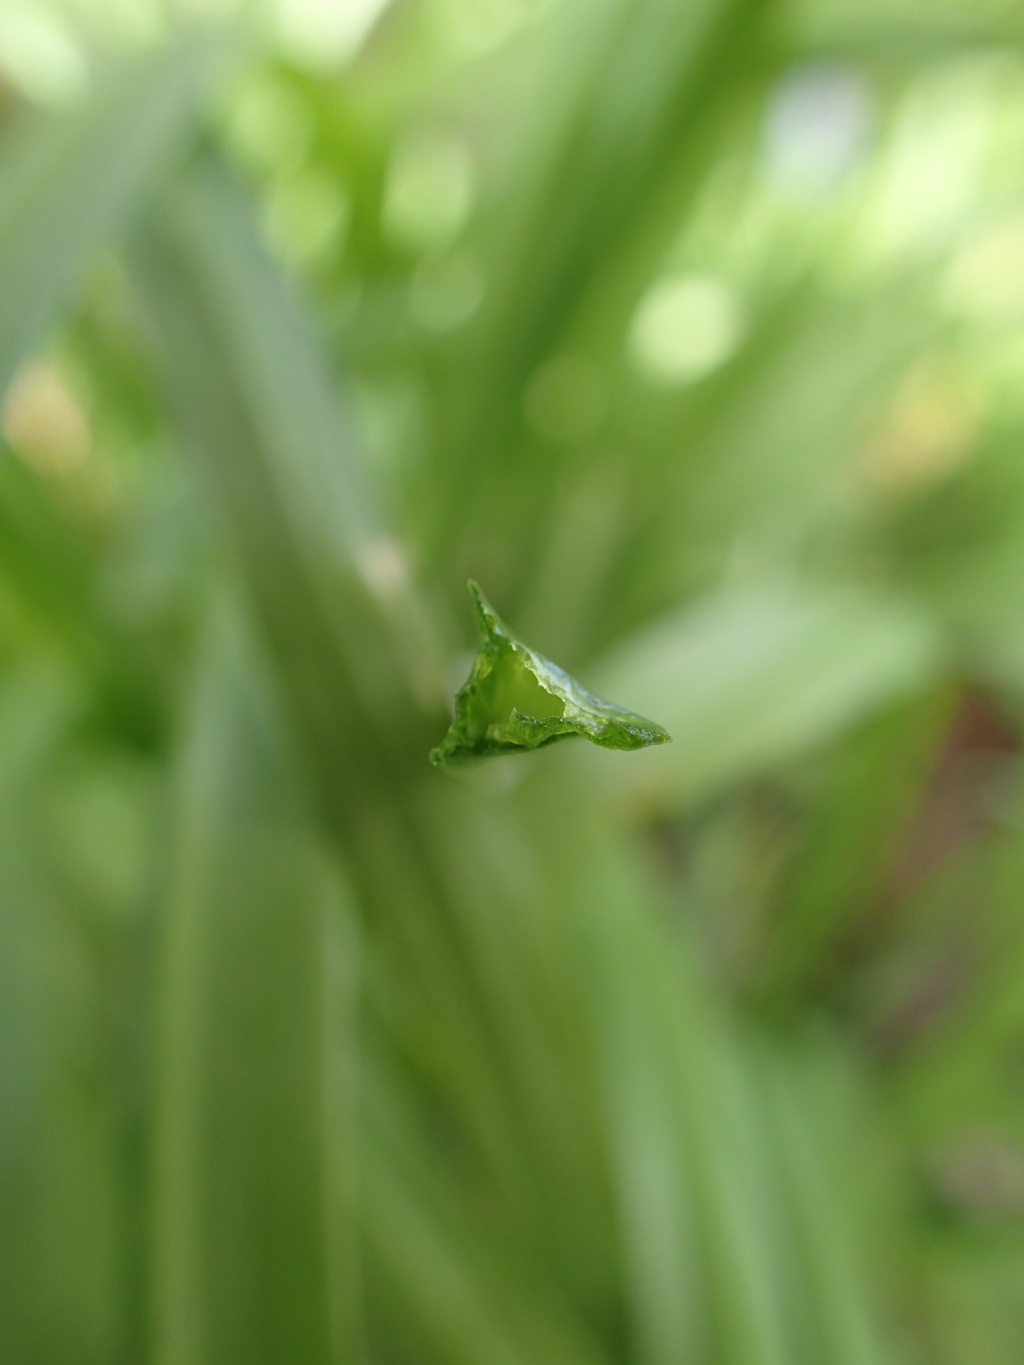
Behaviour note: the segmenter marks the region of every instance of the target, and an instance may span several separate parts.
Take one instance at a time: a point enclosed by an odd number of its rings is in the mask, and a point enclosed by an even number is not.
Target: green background
[[[201,6],[128,0],[0,0],[0,1360],[29,1365],[1013,1365],[1024,1353],[1024,5],[996,0],[456,0]],[[665,725],[674,743],[631,754],[571,743],[446,775],[428,765],[472,656],[471,576],[516,634],[598,693]]]

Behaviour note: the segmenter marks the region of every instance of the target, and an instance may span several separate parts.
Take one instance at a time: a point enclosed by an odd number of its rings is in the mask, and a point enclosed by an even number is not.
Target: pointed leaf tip
[[[518,640],[495,612],[477,583],[470,579],[468,586],[482,640],[468,679],[456,696],[455,717],[443,741],[430,753],[430,761],[438,767],[451,767],[478,758],[530,751],[578,735],[602,747],[623,750],[637,749],[668,742],[671,738],[661,726],[594,695],[563,670]]]

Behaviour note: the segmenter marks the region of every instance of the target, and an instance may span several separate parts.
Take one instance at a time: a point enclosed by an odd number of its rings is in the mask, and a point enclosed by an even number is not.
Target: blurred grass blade
[[[452,1365],[473,1365],[482,1360],[517,1365],[601,1365],[610,1355],[576,1298],[569,1292],[554,1250],[566,1223],[585,1242],[589,1230],[576,1222],[571,1173],[561,1201],[555,1185],[537,1224],[517,1193],[507,1205],[494,1185],[495,1200],[488,1211],[480,1210],[473,1175],[437,1159],[437,1111],[430,1115],[406,1080],[407,1060],[397,1065],[377,1028],[380,1023],[369,979],[367,985],[367,1042],[361,1093],[365,1148],[361,1167],[368,1297],[381,1305],[374,1317],[371,1344],[372,1359],[404,1358],[404,1343],[415,1343],[415,1355]],[[586,1131],[589,1114],[569,1100],[572,1118]],[[520,1092],[525,1108],[537,1103]]]
[[[154,1358],[161,1365],[278,1365],[324,1365],[338,1358],[338,1298],[350,1289],[352,1260],[331,1238],[345,1233],[342,1211],[330,1207],[338,1193],[337,1162],[344,1160],[345,1136],[329,1119],[337,1115],[336,1088],[328,1078],[331,1053],[326,1028],[338,1015],[328,997],[328,920],[340,914],[337,888],[306,822],[271,706],[259,683],[259,666],[239,642],[234,620],[220,615],[200,686],[181,790],[180,826],[162,958],[160,1046],[155,1145],[155,1279]]]
[[[863,1115],[843,1102],[844,1059],[823,1048],[804,1057],[797,1048],[786,1054],[762,1049],[755,1055],[764,1080],[766,1120],[765,1147],[777,1142],[781,1185],[788,1195],[799,1249],[799,1269],[807,1358],[833,1365],[877,1365],[891,1359],[869,1307],[862,1230],[868,1215],[855,1201],[863,1201],[862,1173],[869,1163],[862,1161],[856,1145],[864,1136],[859,1123],[851,1124],[851,1116],[860,1119]]]
[[[92,684],[96,714],[102,714],[116,731],[146,746],[152,746],[163,728],[157,671],[147,645],[110,611],[97,582],[101,573],[89,527],[71,519],[50,486],[19,459],[0,461],[0,577],[8,603],[17,603],[16,630],[30,641],[55,645],[62,658]]]
[[[640,1360],[654,1364],[694,1359],[741,1365],[867,1365],[882,1359],[868,1311],[843,1196],[857,1185],[857,1160],[815,1150],[814,1106],[799,1110],[817,1078],[754,1048],[715,998],[687,936],[670,936],[645,906],[643,882],[626,863],[605,853],[592,892],[588,927],[598,1023],[632,1316]],[[837,1132],[819,1124],[821,1143],[835,1146]]]
[[[913,692],[933,678],[939,659],[939,638],[934,622],[914,604],[844,586],[793,584],[719,592],[648,629],[611,659],[597,681],[602,688],[634,699],[644,712],[660,716],[676,742],[641,757],[618,781],[669,791],[683,790],[692,797],[798,753],[882,704]]]
[[[776,928],[762,968],[765,994],[775,1007],[784,1011],[820,991],[844,964],[844,943],[855,929],[864,904],[885,904],[893,863],[934,768],[936,749],[949,725],[952,699],[945,686],[930,699],[918,695],[875,718],[829,756],[828,775],[800,844],[782,881],[775,910]]]
[[[90,1365],[121,1356],[125,1335],[124,1302],[120,1292],[118,1178],[111,1142],[111,1075],[97,1075],[96,1058],[101,1026],[94,993],[95,945],[88,945],[85,918],[55,884],[50,850],[41,848],[40,814],[45,811],[46,785],[68,726],[70,693],[47,673],[27,673],[19,678],[6,677],[0,697],[0,1254],[0,1360]]]
[[[500,220],[502,233],[493,246],[494,277],[468,346],[459,352],[449,383],[456,400],[445,415],[450,424],[438,446],[447,466],[442,472],[447,521],[438,548],[451,553],[447,539],[473,528],[473,511],[492,513],[506,500],[516,501],[530,482],[549,491],[553,450],[521,441],[523,392],[532,372],[561,350],[616,344],[644,277],[634,278],[637,241],[644,270],[676,231],[685,201],[695,193],[718,140],[718,126],[730,98],[767,71],[764,19],[768,0],[629,0],[607,0],[600,4],[566,5],[553,10],[542,79],[522,141],[531,155]],[[547,499],[533,514],[541,518],[551,509]]]
[[[6,391],[19,364],[39,344],[63,304],[67,304],[91,258],[125,227],[164,177],[192,128],[198,99],[221,42],[207,35],[193,36],[129,70],[116,72],[84,106],[54,120],[33,121],[10,136],[0,152],[0,396]]]
[[[257,612],[307,731],[315,758],[331,781],[384,778],[389,755],[415,753],[422,763],[427,743],[413,750],[409,732],[422,723],[416,698],[436,683],[435,642],[414,605],[400,546],[383,534],[331,381],[306,321],[260,242],[248,201],[217,164],[208,160],[188,176],[151,219],[134,255],[136,272],[152,318],[167,381],[181,424],[233,534]]]
[[[773,1171],[763,1172],[751,1157],[757,1141],[749,1126],[757,1120],[757,1103],[743,1077],[726,1021],[686,950],[653,922],[642,880],[623,858],[608,855],[595,858],[590,883],[590,940],[595,970],[595,1008],[603,1018],[605,1084],[615,1123],[619,1188],[637,1339],[651,1365],[702,1356],[729,1365],[779,1365],[799,1358],[788,1343],[779,1284],[780,1267],[795,1233],[784,1222],[776,1228],[765,1215],[772,1202]],[[663,1165],[662,1205],[652,1189],[652,1156]],[[708,1305],[708,1321],[702,1322],[696,1304]],[[628,1104],[647,1103],[625,1119]],[[655,1246],[667,1260],[657,1265]]]
[[[396,1317],[404,1318],[420,1351],[425,1343],[445,1365],[474,1365],[483,1359],[501,1365],[601,1365],[606,1357],[578,1320],[565,1311],[539,1278],[524,1282],[514,1257],[505,1257],[501,1248],[458,1233],[437,1203],[437,1172],[426,1164],[419,1174],[423,1199],[417,1199],[407,1186],[398,1163],[381,1161],[370,1155],[366,1164],[366,1195],[369,1251]],[[402,1336],[397,1323],[389,1322],[387,1336]]]
[[[664,1037],[646,996],[636,994],[625,964],[638,965],[634,949],[619,957],[625,945],[621,943],[614,958],[603,943],[595,956],[600,1003],[594,1011],[602,1055],[609,1139],[617,1192],[624,1260],[623,1277],[630,1307],[638,1360],[645,1365],[671,1365],[679,1360],[707,1360],[710,1325],[706,1318],[706,1289],[695,1213],[687,1186],[685,1151],[680,1141]]]

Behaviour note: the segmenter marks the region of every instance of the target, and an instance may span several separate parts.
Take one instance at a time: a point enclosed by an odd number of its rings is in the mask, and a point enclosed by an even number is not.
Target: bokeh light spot
[[[345,188],[338,180],[322,171],[309,169],[287,179],[273,190],[267,208],[267,229],[271,239],[286,259],[298,265],[314,265],[322,263],[340,251],[350,214],[350,203]]]
[[[311,70],[329,69],[349,59],[356,53],[372,27],[387,5],[388,0],[276,0],[274,18],[277,37],[281,47],[288,57]]]
[[[694,382],[709,374],[731,356],[740,341],[742,330],[740,310],[734,292],[723,282],[710,276],[688,275],[663,280],[654,285],[640,303],[633,318],[629,338],[630,355],[638,371],[649,380],[670,385]]]
[[[795,69],[782,79],[769,98],[765,123],[765,146],[770,174],[778,186],[799,196],[812,198],[828,192],[853,165],[865,148],[871,113],[871,95],[863,76],[853,68],[835,63],[819,63]]]
[[[457,237],[469,215],[473,197],[473,169],[467,147],[459,137],[431,132],[417,132],[399,142],[392,157],[386,185],[383,215],[385,232],[396,245],[415,252],[440,251]]]
[[[26,98],[41,105],[58,106],[72,102],[84,92],[87,84],[86,64],[69,26],[61,15],[42,5],[9,0],[0,7],[0,73]]]
[[[225,131],[229,145],[244,166],[261,174],[297,165],[307,156],[312,135],[312,116],[308,104],[294,88],[277,79],[263,77],[246,84],[235,96]]]
[[[2,422],[4,437],[18,456],[29,466],[46,475],[65,475],[81,467],[89,459],[91,439],[87,417],[83,408],[59,373],[50,364],[34,363],[22,369],[13,383],[4,403]]]
[[[881,420],[859,453],[858,466],[866,482],[890,493],[909,492],[935,484],[961,468],[976,448],[983,414],[982,398],[977,385],[959,368],[947,360],[932,359],[919,362],[905,376],[883,414]]]
[[[945,284],[945,299],[954,310],[979,321],[1002,322],[1014,321],[1024,315],[1024,214],[989,225],[969,236],[953,257]]]

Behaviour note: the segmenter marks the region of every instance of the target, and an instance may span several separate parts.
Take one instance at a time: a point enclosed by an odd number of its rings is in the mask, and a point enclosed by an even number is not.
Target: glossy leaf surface
[[[469,582],[481,641],[470,677],[456,696],[456,716],[443,742],[431,752],[431,761],[440,768],[470,759],[530,751],[579,735],[606,749],[632,750],[669,742],[670,736],[661,726],[589,692],[569,674],[519,641],[495,612],[476,583]]]

